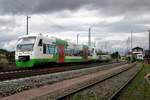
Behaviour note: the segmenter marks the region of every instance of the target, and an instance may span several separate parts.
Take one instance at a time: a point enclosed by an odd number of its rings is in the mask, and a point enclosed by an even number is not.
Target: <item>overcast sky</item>
[[[146,31],[150,29],[150,0],[0,0],[0,44],[1,48],[4,48],[10,50],[14,50],[15,45],[17,37],[26,34],[26,17],[27,15],[31,17],[29,20],[29,34],[36,34],[41,33],[65,39],[72,42],[76,42],[76,35],[79,34],[79,43],[87,43],[88,39],[88,28],[91,27],[92,41],[96,43],[97,48],[112,50],[120,50],[124,51],[127,47],[127,40],[130,35],[132,29],[133,33],[133,46],[140,46],[148,49],[148,31]]]

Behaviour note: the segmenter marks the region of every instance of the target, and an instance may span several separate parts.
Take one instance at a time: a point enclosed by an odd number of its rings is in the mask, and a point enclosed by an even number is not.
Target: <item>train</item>
[[[101,57],[96,53],[96,49],[88,46],[86,45],[82,45],[69,42],[68,42],[65,40],[64,40],[54,37],[45,36],[41,34],[37,34],[39,35],[24,35],[18,38],[15,51],[15,59],[16,67],[19,68],[29,68],[40,65],[48,63],[65,63],[86,62],[84,63],[91,61],[99,61]]]

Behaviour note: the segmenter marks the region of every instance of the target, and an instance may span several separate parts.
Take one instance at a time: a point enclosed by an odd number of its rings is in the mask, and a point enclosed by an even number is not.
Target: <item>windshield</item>
[[[34,43],[36,38],[34,37],[27,37],[23,38],[20,38],[17,43],[17,49],[16,47],[17,51],[32,51],[33,49]]]
[[[17,51],[32,51],[33,49],[34,44],[18,44],[17,47]]]

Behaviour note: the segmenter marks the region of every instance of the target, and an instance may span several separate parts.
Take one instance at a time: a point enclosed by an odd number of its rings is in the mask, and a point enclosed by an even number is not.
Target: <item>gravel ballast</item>
[[[11,80],[0,82],[0,97],[8,96],[22,91],[25,90],[32,89],[30,88],[35,88],[48,84],[52,84],[52,83],[67,79],[73,78],[88,74],[96,72],[102,70],[109,68],[111,66],[118,66],[122,64],[118,63],[117,64],[113,64],[105,65],[89,68],[82,69],[70,71],[55,73],[43,75],[36,76],[25,78],[13,80]]]
[[[120,88],[129,78],[137,72],[141,70],[142,66],[143,65],[139,64],[134,67],[124,72],[113,77],[103,81],[99,83],[87,88],[73,94],[65,97],[60,100],[108,100],[108,98]]]
[[[24,99],[29,100],[47,100],[47,99],[51,100],[55,100],[63,97],[70,94],[74,93],[78,91],[86,88],[97,83],[101,82],[105,80],[129,69],[134,67],[135,65],[135,63],[131,63],[133,64],[128,64],[116,67],[110,68],[104,71],[100,71],[86,75],[85,75],[78,77],[54,83],[54,84],[47,85],[37,88],[26,91],[21,92],[21,93],[14,94],[14,95],[2,98],[0,99],[5,100],[9,100],[11,99],[16,100],[20,100]]]

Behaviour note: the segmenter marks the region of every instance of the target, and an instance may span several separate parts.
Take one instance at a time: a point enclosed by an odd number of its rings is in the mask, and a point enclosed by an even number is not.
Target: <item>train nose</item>
[[[30,60],[30,56],[19,56],[19,61],[29,61]]]

